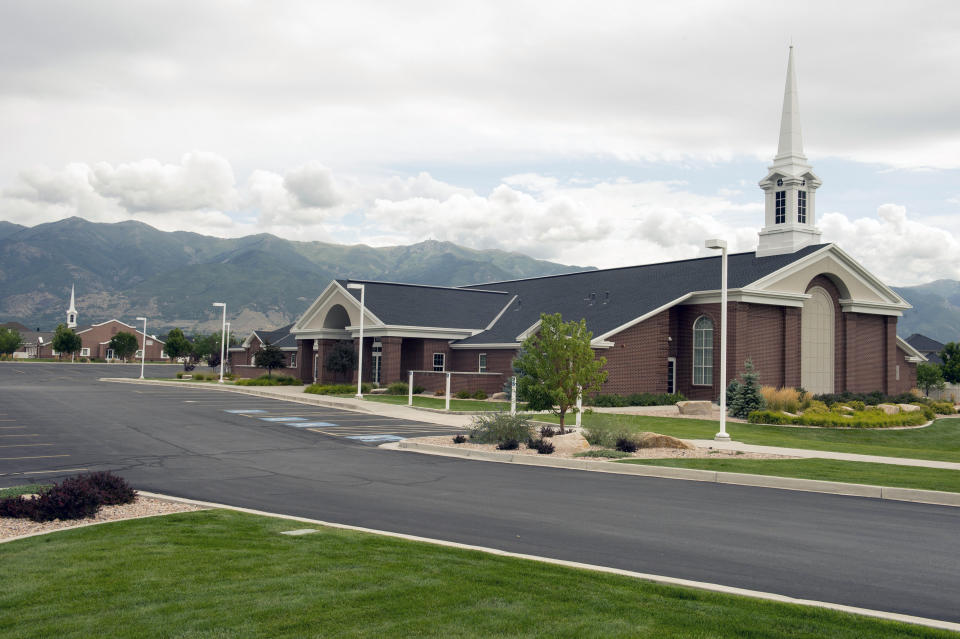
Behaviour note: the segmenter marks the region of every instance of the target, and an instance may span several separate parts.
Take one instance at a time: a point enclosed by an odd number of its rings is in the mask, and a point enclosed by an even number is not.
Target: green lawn
[[[639,459],[621,460],[620,463],[627,463],[699,469],[715,471],[801,478],[861,484],[954,492],[960,492],[960,471],[884,464],[818,459],[793,459],[785,460],[718,458],[695,459]]]
[[[716,638],[762,637],[853,638],[952,637],[951,633],[817,609],[653,584],[634,579],[334,529],[297,537],[279,535],[280,531],[310,527],[302,523],[225,511],[209,511],[127,521],[66,531],[0,545],[0,634],[7,639],[34,637],[474,637],[478,636]]]
[[[801,428],[735,423],[728,422],[727,429],[734,440],[750,444],[833,451],[862,454],[960,462],[960,418],[937,419],[930,427],[905,430],[825,429]],[[712,439],[719,429],[718,421],[677,418],[637,416],[598,413],[583,415],[583,425],[590,428],[637,431],[651,431],[688,439]],[[543,415],[535,418],[544,421],[557,421],[556,417]]]
[[[451,398],[450,407],[451,411],[509,411],[510,403],[478,400],[463,400]],[[408,405],[408,395],[380,395],[364,394],[364,400],[401,405]],[[445,409],[445,399],[441,397],[431,397],[413,396],[413,406],[440,409]],[[526,405],[518,403],[518,411]]]
[[[5,488],[0,488],[0,498],[16,497],[20,495],[37,494],[52,486],[49,484],[30,484],[26,485],[22,485]]]

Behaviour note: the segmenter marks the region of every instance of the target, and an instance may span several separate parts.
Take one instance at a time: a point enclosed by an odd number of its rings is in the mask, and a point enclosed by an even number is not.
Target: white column
[[[145,355],[146,342],[147,336],[146,331],[146,327],[147,317],[138,317],[137,320],[143,320],[143,336],[141,352],[141,372],[140,379],[144,379]]]
[[[451,373],[447,371],[446,376],[446,382],[445,405],[445,410],[450,411],[451,389]]]
[[[409,372],[408,391],[408,406],[413,406],[413,393],[414,377],[414,373],[412,370]]]
[[[581,428],[582,422],[582,387],[578,386],[578,394],[576,404],[576,410],[575,425],[578,429]]]
[[[510,412],[511,416],[516,415],[517,386],[517,377],[512,375],[511,380],[511,401]]]

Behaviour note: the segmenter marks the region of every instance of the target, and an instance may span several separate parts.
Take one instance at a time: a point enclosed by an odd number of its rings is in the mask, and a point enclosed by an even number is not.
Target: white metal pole
[[[445,405],[445,410],[450,411],[451,381],[451,373],[447,371],[446,376],[446,382]]]
[[[408,393],[408,406],[412,406],[413,402],[413,391],[414,377],[414,373],[412,370],[409,372]]]
[[[222,323],[221,346],[220,370],[219,383],[223,384],[224,362],[224,354],[226,330],[226,321],[225,317],[226,313],[226,305],[224,302],[223,307]]]
[[[517,377],[512,375],[511,380],[511,403],[510,412],[511,416],[516,415],[517,386]]]
[[[728,286],[728,262],[726,245],[722,247],[721,320],[721,350],[720,373],[720,431],[714,439],[729,441],[730,437],[726,430],[726,422],[727,412],[726,408],[727,346],[727,308]]]
[[[360,284],[361,297],[359,346],[358,353],[358,381],[356,398],[362,399],[362,376],[363,364],[364,342],[364,320],[365,298],[365,285]]]
[[[140,379],[144,379],[145,358],[146,338],[146,327],[147,317],[138,317],[137,319],[143,321],[143,336],[141,354],[141,372]]]
[[[576,410],[575,425],[578,429],[581,428],[582,422],[582,387],[578,385],[578,394],[576,402]]]
[[[226,321],[226,333],[225,337],[226,349],[226,357],[228,361],[230,356],[229,353],[229,345],[230,335],[231,323]]]

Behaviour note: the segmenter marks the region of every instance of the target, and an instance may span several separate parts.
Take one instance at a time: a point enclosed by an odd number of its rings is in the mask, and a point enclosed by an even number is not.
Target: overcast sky
[[[835,241],[892,285],[960,277],[960,7],[956,0],[887,2],[546,2],[198,2],[0,1],[0,219],[30,226],[75,215],[96,221],[140,220],[165,230],[188,230],[224,237],[267,231],[291,239],[384,245],[441,238],[476,248],[502,248],[566,263],[607,267],[700,256],[705,237],[725,236],[737,250],[753,250],[762,220],[762,193],[757,186],[776,150],[788,48],[792,39],[796,55],[805,150],[823,183],[817,195],[817,217],[826,241]]]

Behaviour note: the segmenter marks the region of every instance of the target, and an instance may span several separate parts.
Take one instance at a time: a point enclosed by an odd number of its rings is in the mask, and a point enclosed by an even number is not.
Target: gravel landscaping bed
[[[689,450],[670,448],[648,448],[640,449],[626,458],[718,458],[735,457],[739,459],[792,459],[792,457],[760,453],[713,449],[708,447]],[[495,444],[482,444],[472,443],[454,444],[450,436],[429,436],[407,439],[411,442],[447,446],[451,448],[478,450],[516,455],[516,454],[538,456],[538,452],[523,445],[517,450],[501,451],[497,449]],[[577,451],[568,451],[559,449],[550,456],[564,458],[574,458]],[[578,459],[601,461],[608,461],[608,459],[592,457],[583,457]],[[591,446],[587,450],[604,450],[599,447]]]
[[[21,536],[118,520],[200,510],[204,510],[203,507],[158,499],[138,496],[133,503],[120,505],[102,506],[96,515],[89,518],[73,520],[57,520],[46,522],[37,522],[27,519],[0,517],[0,541]]]

